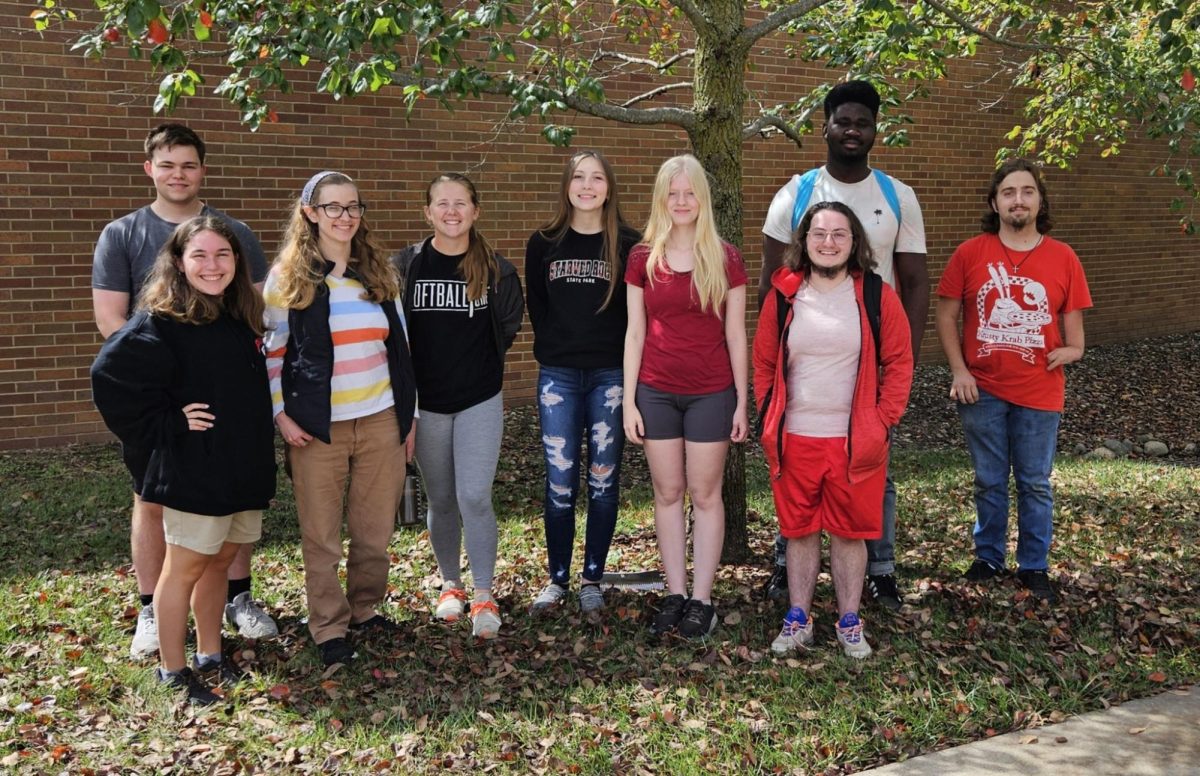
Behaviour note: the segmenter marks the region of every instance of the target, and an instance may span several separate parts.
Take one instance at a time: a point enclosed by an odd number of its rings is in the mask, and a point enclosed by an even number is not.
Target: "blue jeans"
[[[1046,570],[1052,537],[1053,497],[1049,479],[1055,453],[1060,413],[1023,407],[1005,401],[980,390],[976,404],[959,403],[958,407],[975,473],[974,485],[977,519],[973,532],[976,556],[998,568],[1005,568],[1009,504],[1009,470],[1016,481],[1018,528],[1017,561],[1019,570]]]
[[[585,581],[599,581],[602,577],[618,514],[620,465],[625,440],[623,430],[623,370],[619,368],[578,369],[542,366],[539,371],[538,407],[546,464],[546,485],[544,501],[544,522],[551,582],[568,586],[575,533],[575,513],[580,483],[581,436],[587,431],[588,472],[588,512],[585,541],[583,577]]]
[[[866,540],[868,559],[867,574],[871,576],[884,575],[894,575],[895,568],[896,492],[894,482],[890,474],[890,457],[889,468],[886,480],[882,513],[882,531],[880,539]],[[774,549],[776,566],[783,568],[787,566],[786,555],[787,540],[777,531]]]

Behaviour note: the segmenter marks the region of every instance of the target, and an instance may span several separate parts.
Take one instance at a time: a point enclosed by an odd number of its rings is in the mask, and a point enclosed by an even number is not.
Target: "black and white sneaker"
[[[676,631],[684,615],[685,607],[688,601],[685,596],[678,594],[671,594],[662,599],[650,627],[651,636],[660,636]]]
[[[789,596],[788,591],[788,585],[787,570],[785,566],[773,565],[771,575],[762,588],[762,595],[765,600],[776,601],[787,601]]]
[[[681,636],[692,639],[708,637],[715,628],[717,623],[717,617],[714,605],[704,603],[694,599],[688,601],[678,628]]]
[[[159,684],[181,691],[183,698],[193,705],[202,706],[210,706],[221,702],[221,697],[214,693],[210,687],[187,666],[177,671],[167,672],[160,667],[155,670],[155,675]]]
[[[193,658],[192,668],[194,673],[201,677],[206,681],[215,684],[228,686],[240,683],[246,678],[246,674],[231,659],[225,658],[218,660],[203,659],[198,655]]]
[[[1056,593],[1048,574],[1045,570],[1020,570],[1017,574],[1019,582],[1028,589],[1033,597],[1052,605],[1056,603],[1057,599]]]
[[[337,664],[345,664],[351,662],[356,656],[355,651],[346,638],[335,637],[317,645],[323,664],[328,667]]]
[[[981,582],[989,580],[995,577],[1003,572],[1003,570],[980,558],[976,558],[963,576],[967,581],[974,582]]]
[[[881,574],[879,575],[867,575],[866,587],[873,600],[882,607],[894,612],[901,610],[902,602],[894,574]]]

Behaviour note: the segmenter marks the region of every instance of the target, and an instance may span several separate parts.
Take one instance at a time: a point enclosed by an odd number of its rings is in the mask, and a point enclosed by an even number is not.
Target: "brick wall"
[[[105,223],[149,202],[154,191],[141,169],[141,141],[160,119],[150,112],[155,88],[145,65],[118,57],[95,64],[69,52],[63,32],[37,37],[28,21],[29,4],[0,2],[0,327],[0,450],[109,438],[91,407],[87,370],[101,342],[90,316],[90,265],[95,239]],[[238,124],[236,113],[214,97],[193,98],[173,117],[196,127],[210,147],[204,199],[250,224],[272,254],[290,204],[311,172],[327,168],[343,170],[359,181],[374,232],[387,249],[397,248],[425,234],[420,212],[426,182],[440,170],[468,171],[484,197],[481,230],[519,267],[527,235],[550,214],[565,151],[545,145],[536,126],[502,126],[503,105],[470,101],[451,115],[431,105],[406,122],[400,98],[386,93],[346,104],[311,94],[315,74],[302,74],[296,81],[298,97],[276,104],[282,121],[252,134]],[[1086,318],[1089,342],[1097,345],[1200,327],[1200,262],[1195,239],[1181,236],[1167,207],[1175,187],[1147,173],[1163,155],[1163,146],[1136,141],[1115,158],[1084,157],[1071,173],[1051,172],[1047,178],[1058,223],[1055,234],[1074,246],[1087,269],[1096,307]],[[876,149],[874,163],[915,187],[924,209],[933,282],[957,244],[975,233],[995,149],[1015,122],[1016,104],[997,83],[989,83],[986,62],[963,63],[916,108],[909,149]],[[582,118],[575,146],[603,149],[615,165],[627,216],[642,223],[655,170],[664,158],[687,149],[686,135],[672,128],[636,128]],[[752,277],[757,275],[761,223],[771,197],[790,172],[805,169],[824,160],[819,138],[800,150],[778,137],[745,144],[745,244]],[[765,103],[785,99],[785,88],[811,89],[823,74],[799,69],[777,48],[757,57],[750,85]],[[530,399],[536,374],[527,327],[510,357],[506,394],[515,402]],[[939,358],[931,319],[923,350],[926,360]]]

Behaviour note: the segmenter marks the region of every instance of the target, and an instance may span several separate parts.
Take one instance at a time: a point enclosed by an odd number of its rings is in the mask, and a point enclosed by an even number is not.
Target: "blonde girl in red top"
[[[665,161],[658,173],[643,242],[630,251],[627,268],[628,323],[624,359],[624,429],[628,440],[644,446],[654,487],[656,530],[669,590],[650,628],[655,636],[673,632],[693,639],[707,636],[717,624],[711,591],[725,536],[721,480],[729,444],[746,439],[748,354],[745,327],[746,273],[740,253],[718,236],[706,173],[695,156],[683,155]],[[685,492],[690,494],[694,519],[694,570],[690,598],[686,568]]]

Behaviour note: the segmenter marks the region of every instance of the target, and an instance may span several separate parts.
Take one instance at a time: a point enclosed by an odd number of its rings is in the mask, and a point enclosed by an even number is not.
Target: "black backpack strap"
[[[865,308],[874,341],[877,366],[881,365],[880,342],[881,314],[882,278],[877,274],[868,270],[864,275],[864,300]]]
[[[786,317],[789,309],[786,296],[777,288],[773,290],[776,295],[777,309],[777,331],[780,338],[782,338],[786,321]]]
[[[779,341],[778,347],[782,349],[782,341],[786,319],[790,306],[785,295],[778,289],[774,287],[773,292],[776,296],[777,310],[777,329]],[[758,408],[754,434],[756,438],[762,437],[763,426],[767,409],[770,405],[772,398],[774,385],[772,380],[772,385],[767,390],[761,407]]]

